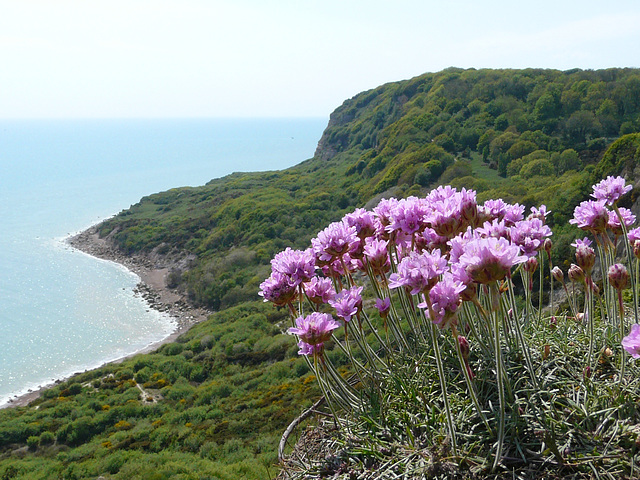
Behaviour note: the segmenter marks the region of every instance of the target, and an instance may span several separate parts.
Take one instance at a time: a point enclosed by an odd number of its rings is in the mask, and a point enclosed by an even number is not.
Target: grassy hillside
[[[554,229],[558,255],[568,258],[562,248],[575,234],[565,227],[575,205],[587,197],[594,179],[612,174],[635,173],[640,156],[640,69],[612,69],[599,71],[507,70],[449,70],[375,88],[351,98],[333,113],[313,158],[284,171],[232,174],[201,187],[174,189],[146,197],[101,226],[101,233],[126,252],[150,252],[192,257],[188,268],[172,272],[171,283],[188,292],[193,301],[219,311],[209,319],[161,350],[81,375],[50,390],[32,406],[0,411],[0,478],[186,478],[267,478],[275,472],[277,440],[288,422],[320,395],[305,363],[297,357],[294,338],[284,335],[286,313],[258,301],[259,285],[269,273],[269,259],[284,247],[305,248],[318,230],[350,211],[385,196],[421,195],[440,182],[477,190],[479,200],[498,197],[529,206],[545,203],[552,212],[549,222]]]
[[[640,69],[613,69],[593,71],[519,70],[447,70],[385,85],[349,99],[332,114],[313,158],[281,172],[233,174],[196,188],[175,189],[143,198],[140,203],[103,224],[102,235],[109,235],[125,252],[182,250],[197,256],[188,272],[176,272],[174,280],[187,290],[194,301],[218,309],[254,299],[268,260],[285,246],[303,247],[317,230],[352,209],[382,196],[420,195],[441,182],[477,190],[479,200],[500,197],[529,206],[545,203],[553,212],[550,225],[565,225],[576,204],[587,195],[593,180],[604,172],[592,170],[609,144],[621,135],[640,131]]]

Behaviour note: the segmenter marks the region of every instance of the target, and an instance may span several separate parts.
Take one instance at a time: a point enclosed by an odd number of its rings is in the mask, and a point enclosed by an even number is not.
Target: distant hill
[[[101,232],[125,252],[152,252],[193,258],[188,268],[176,268],[172,280],[186,289],[195,302],[219,309],[257,298],[258,285],[266,275],[269,258],[287,246],[304,248],[317,230],[357,206],[365,206],[384,196],[420,195],[439,183],[475,189],[480,200],[499,197],[528,206],[544,203],[553,211],[551,225],[564,225],[576,204],[588,195],[595,167],[609,145],[622,135],[640,131],[640,69],[577,70],[465,70],[453,68],[403,81],[390,83],[354,96],[333,112],[313,158],[284,171],[260,173],[237,173],[212,181],[203,187],[175,189],[146,197],[137,204],[102,225]]]

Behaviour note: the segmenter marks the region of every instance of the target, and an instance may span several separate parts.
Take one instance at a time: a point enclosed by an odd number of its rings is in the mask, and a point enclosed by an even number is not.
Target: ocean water
[[[67,246],[64,238],[135,204],[142,196],[180,186],[196,186],[233,172],[283,169],[313,156],[316,145],[326,124],[326,119],[308,119],[96,120],[0,121],[0,407],[15,396],[59,379],[135,352],[169,335],[176,326],[171,318],[153,310],[132,291],[139,278],[119,265],[91,257]]]

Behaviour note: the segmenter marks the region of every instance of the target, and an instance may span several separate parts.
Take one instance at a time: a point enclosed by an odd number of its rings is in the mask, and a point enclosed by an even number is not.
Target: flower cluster
[[[593,187],[593,198],[578,205],[570,222],[592,236],[574,241],[575,259],[565,275],[585,293],[580,299],[569,294],[562,268],[552,265],[552,233],[546,221],[550,213],[544,205],[526,212],[525,206],[498,199],[478,203],[475,191],[446,186],[435,188],[425,198],[383,199],[371,211],[359,208],[319,232],[307,250],[284,249],[271,261],[271,274],[260,286],[263,299],[288,308],[295,324],[287,332],[298,337],[299,354],[306,357],[332,410],[336,405],[347,411],[359,409],[369,393],[381,388],[383,378],[393,376],[394,367],[410,358],[434,359],[444,408],[451,447],[455,455],[455,425],[450,416],[447,395],[447,379],[439,345],[458,358],[468,394],[488,431],[497,433],[495,466],[500,458],[506,433],[505,416],[511,373],[506,370],[502,355],[516,351],[526,379],[518,377],[532,392],[549,380],[540,377],[540,368],[533,363],[549,358],[551,346],[545,345],[542,357],[533,354],[527,339],[531,340],[532,325],[542,326],[545,274],[549,277],[551,320],[543,325],[559,325],[554,306],[553,281],[562,283],[576,328],[586,328],[589,339],[584,378],[595,376],[597,353],[593,322],[620,319],[615,329],[617,349],[640,359],[640,330],[634,280],[638,265],[614,263],[619,250],[617,243],[625,243],[627,259],[640,258],[640,228],[634,228],[635,215],[616,203],[631,189],[621,177],[609,177]],[[354,387],[332,363],[333,355],[324,355],[325,344],[332,339],[346,357],[360,387]],[[477,390],[474,383],[487,375],[473,375],[472,348],[483,352],[491,367],[496,379]],[[629,335],[621,294],[630,283],[633,288],[636,322]],[[532,299],[535,273],[540,273],[538,305]],[[516,302],[518,273],[522,281],[524,296]],[[483,403],[476,392],[483,391],[491,397]],[[624,377],[624,355],[621,355],[620,379]],[[494,412],[493,423],[486,417],[488,410]],[[449,333],[454,341],[441,341]],[[456,398],[461,398],[458,381]],[[596,273],[608,273],[599,280]],[[498,409],[491,402],[495,402],[497,389]]]
[[[479,206],[474,191],[447,186],[435,188],[426,198],[384,199],[371,211],[360,208],[344,216],[341,221],[332,223],[311,240],[311,247],[303,252],[287,248],[272,259],[272,274],[261,286],[260,295],[267,301],[293,308],[297,300],[308,299],[314,310],[330,312],[347,324],[362,311],[362,287],[355,279],[369,275],[373,281],[382,281],[385,287],[378,295],[378,309],[386,318],[392,301],[393,291],[401,288],[411,295],[424,295],[425,302],[417,302],[431,321],[443,328],[455,323],[455,312],[461,301],[473,299],[478,284],[487,284],[508,278],[513,267],[537,255],[551,231],[545,223],[547,208],[533,209],[525,220],[525,206],[509,204],[501,200],[489,200]]]

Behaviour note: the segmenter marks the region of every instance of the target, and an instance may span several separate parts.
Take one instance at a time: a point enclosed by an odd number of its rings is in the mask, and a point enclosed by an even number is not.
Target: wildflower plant
[[[346,439],[361,420],[384,431],[403,421],[410,443],[418,429],[434,448],[446,446],[448,458],[494,471],[504,467],[514,455],[523,463],[544,461],[564,465],[571,460],[571,441],[557,433],[564,421],[563,402],[572,402],[589,415],[599,391],[593,383],[616,384],[622,394],[637,398],[637,378],[625,375],[625,365],[640,355],[640,328],[638,324],[637,276],[640,253],[640,230],[630,230],[635,219],[629,210],[616,207],[618,200],[630,190],[621,177],[610,177],[594,186],[593,199],[579,204],[570,222],[591,236],[574,242],[576,261],[568,271],[571,291],[561,269],[551,264],[552,232],[546,224],[547,207],[533,208],[525,218],[525,207],[498,199],[477,204],[475,191],[440,186],[423,198],[383,199],[371,212],[360,208],[320,232],[307,251],[284,250],[272,260],[272,274],[260,287],[264,300],[289,309],[293,326],[287,331],[298,336],[301,355],[305,355],[324,393],[336,423]],[[552,291],[549,306],[544,306],[544,280],[561,282],[567,308],[559,308]],[[391,392],[420,411],[398,413]],[[632,314],[625,313],[622,292],[630,283],[632,292]],[[489,461],[471,457],[474,449],[490,443]],[[566,355],[553,358],[553,349],[575,348],[574,356]],[[557,381],[562,372],[572,378],[570,383]],[[539,292],[533,292],[536,271],[539,275]],[[324,347],[332,342],[332,356]]]

